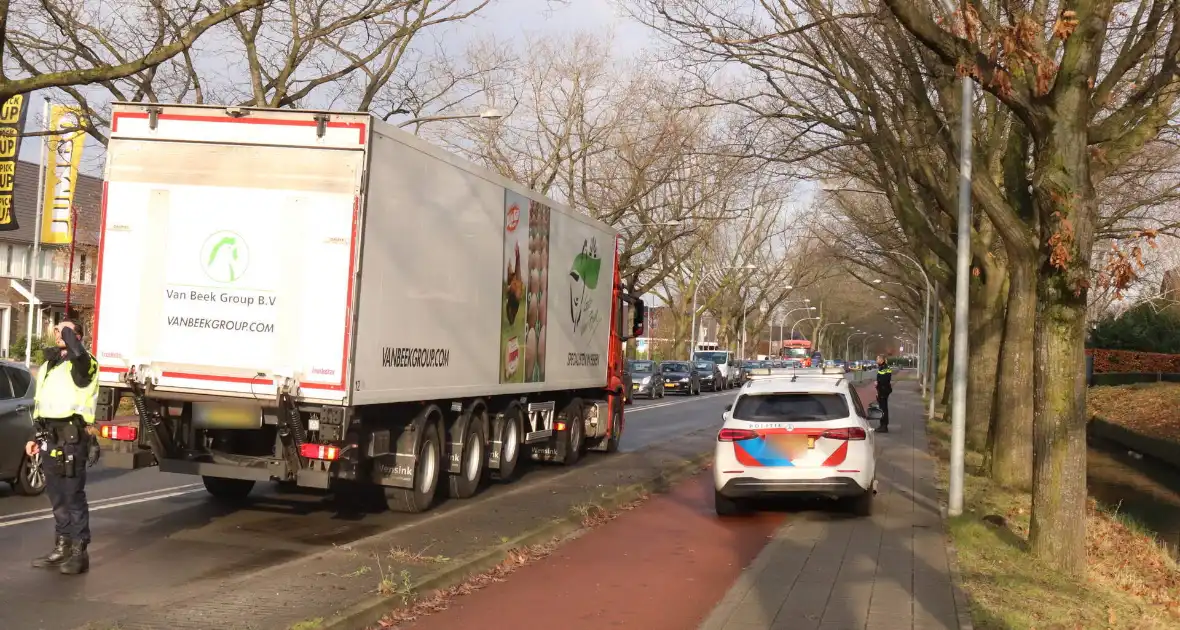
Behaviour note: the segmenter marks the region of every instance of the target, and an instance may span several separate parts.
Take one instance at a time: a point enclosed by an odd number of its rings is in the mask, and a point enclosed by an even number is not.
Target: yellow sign
[[[41,241],[46,244],[66,245],[70,243],[72,231],[72,208],[75,196],[75,189],[84,143],[84,132],[80,130],[84,119],[77,108],[60,105],[51,105],[49,130],[60,133],[51,135],[48,142],[50,163],[46,175],[45,203],[42,216]]]
[[[20,136],[24,122],[26,110],[26,99],[24,95],[14,95],[0,106],[0,231],[10,231],[18,229],[18,224],[13,213],[16,160],[19,154]]]

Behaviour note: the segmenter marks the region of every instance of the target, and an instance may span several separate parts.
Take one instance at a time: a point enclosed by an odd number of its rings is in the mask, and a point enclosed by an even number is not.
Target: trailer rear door
[[[305,398],[346,402],[361,187],[368,128],[367,117],[267,110],[246,110],[244,116],[230,116],[222,109],[166,106],[153,112],[144,106],[117,105],[113,114],[104,193],[94,345],[101,367],[101,383],[113,384],[132,366],[147,365],[162,389],[247,397],[273,396],[275,376],[298,378]]]

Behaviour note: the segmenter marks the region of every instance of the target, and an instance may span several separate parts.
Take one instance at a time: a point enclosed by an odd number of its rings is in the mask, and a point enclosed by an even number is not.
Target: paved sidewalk
[[[968,611],[959,609],[952,585],[946,541],[941,519],[933,458],[926,454],[926,438],[915,384],[901,382],[890,401],[892,420],[889,434],[879,435],[878,468],[879,490],[872,519],[831,516],[789,518],[751,566],[747,568],[701,626],[699,630],[913,630],[970,628]]]

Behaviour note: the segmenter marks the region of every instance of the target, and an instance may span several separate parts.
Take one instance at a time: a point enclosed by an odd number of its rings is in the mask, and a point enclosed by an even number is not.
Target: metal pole
[[[968,360],[969,288],[971,253],[970,247],[971,213],[973,86],[969,77],[962,77],[961,86],[959,191],[958,200],[958,227],[955,302],[952,408],[952,419],[948,515],[959,516],[963,511],[965,448],[965,422]]]
[[[692,305],[691,322],[692,328],[690,332],[690,346],[688,355],[688,359],[692,360],[697,342],[696,336],[697,334],[697,324],[696,320],[697,308],[697,299],[701,283],[699,282],[694,290]]]
[[[35,216],[34,237],[30,268],[30,293],[32,297],[29,302],[29,309],[26,336],[26,355],[25,360],[26,366],[31,367],[34,325],[34,319],[37,312],[35,308],[37,299],[36,288],[36,280],[39,263],[41,227],[45,197],[45,187],[46,169],[50,158],[48,148],[50,135],[46,134],[42,139],[40,166],[39,170],[37,204]],[[43,111],[42,130],[48,133],[50,124],[50,101],[47,96],[43,101]],[[38,332],[40,327],[38,322]]]
[[[928,418],[933,419],[935,413],[937,393],[937,383],[938,361],[940,352],[939,331],[940,319],[940,308],[938,304],[938,290],[936,281],[934,294],[930,346],[934,350],[929,353],[928,378],[931,384],[928,405]]]
[[[926,397],[929,385],[928,380],[925,376],[923,368],[925,364],[924,360],[927,356],[929,352],[928,337],[930,314],[930,308],[931,290],[928,284],[925,299],[925,312],[921,341],[918,348],[919,354],[917,368],[918,376],[921,381],[921,392],[923,397]]]

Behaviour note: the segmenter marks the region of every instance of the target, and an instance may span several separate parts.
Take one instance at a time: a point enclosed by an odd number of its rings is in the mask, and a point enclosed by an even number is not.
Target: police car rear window
[[[741,396],[737,402],[732,414],[733,419],[746,421],[765,422],[782,422],[786,421],[805,422],[826,421],[844,419],[850,416],[846,398],[840,394],[828,393],[776,393],[774,394],[750,394]]]

